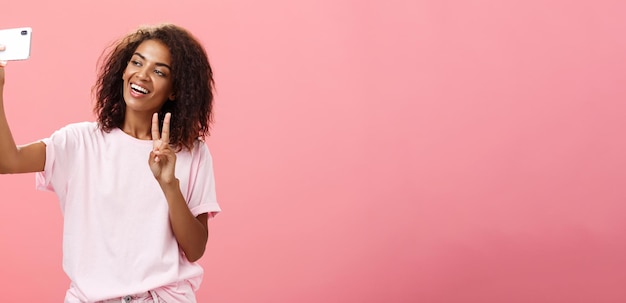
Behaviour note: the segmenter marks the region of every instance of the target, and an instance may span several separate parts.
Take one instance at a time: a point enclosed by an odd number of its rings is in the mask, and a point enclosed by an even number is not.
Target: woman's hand
[[[160,184],[168,184],[176,180],[175,173],[175,167],[176,157],[175,153],[171,148],[169,142],[169,137],[171,113],[167,113],[164,118],[162,133],[159,133],[158,113],[154,113],[152,119],[152,128],[151,128],[153,143],[153,149],[150,154],[148,163],[154,176]]]

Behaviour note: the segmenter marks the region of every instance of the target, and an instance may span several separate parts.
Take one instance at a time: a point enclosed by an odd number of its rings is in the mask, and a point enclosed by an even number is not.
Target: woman
[[[19,173],[36,172],[37,188],[57,193],[64,217],[63,238],[63,267],[71,282],[64,302],[196,302],[195,293],[202,279],[203,269],[195,262],[203,256],[208,238],[207,220],[221,210],[216,201],[211,154],[202,140],[209,134],[213,97],[212,71],[204,49],[190,33],[176,25],[164,24],[151,27],[142,27],[118,41],[104,57],[95,87],[97,122],[84,122],[67,125],[44,140],[16,147],[7,122],[2,99],[6,62],[0,62],[0,173]]]

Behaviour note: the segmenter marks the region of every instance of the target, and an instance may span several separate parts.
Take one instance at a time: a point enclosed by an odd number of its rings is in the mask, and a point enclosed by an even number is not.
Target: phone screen
[[[0,45],[5,45],[5,50],[0,52],[0,60],[8,61],[17,60],[24,60],[30,57],[32,30],[30,27],[21,27],[23,28],[0,29]]]

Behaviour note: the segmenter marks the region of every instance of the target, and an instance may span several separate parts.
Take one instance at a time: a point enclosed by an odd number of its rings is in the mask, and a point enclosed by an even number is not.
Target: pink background
[[[32,59],[8,64],[4,102],[16,141],[24,143],[43,138],[67,123],[93,119],[90,89],[94,81],[96,60],[107,43],[141,24],[170,21],[188,28],[205,44],[214,67],[218,89],[214,132],[208,144],[214,154],[219,200],[224,211],[210,223],[211,237],[202,263],[208,272],[198,296],[200,302],[626,302],[626,140],[626,22],[624,1],[477,0],[473,1],[412,0],[358,1],[354,0],[184,1],[2,1],[0,27],[33,26]],[[0,176],[0,296],[2,302],[61,302],[69,282],[61,269],[61,216],[55,195],[35,190],[33,175]]]

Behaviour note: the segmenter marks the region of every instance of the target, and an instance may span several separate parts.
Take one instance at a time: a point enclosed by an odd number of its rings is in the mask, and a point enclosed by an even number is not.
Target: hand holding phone
[[[0,61],[25,60],[30,57],[32,30],[30,27],[20,27],[22,28],[0,29],[0,44],[5,47],[4,51],[0,51]]]

